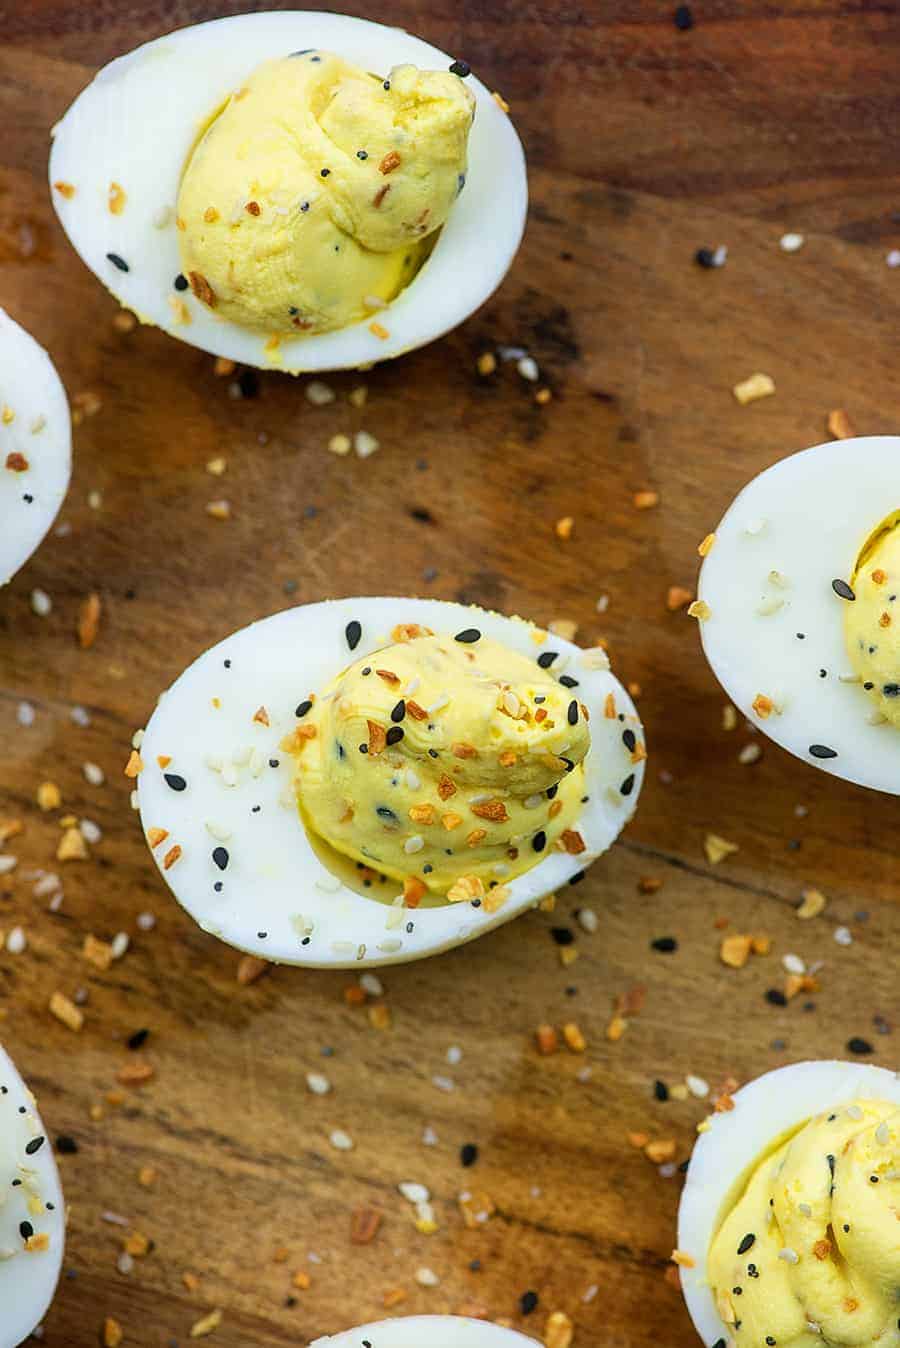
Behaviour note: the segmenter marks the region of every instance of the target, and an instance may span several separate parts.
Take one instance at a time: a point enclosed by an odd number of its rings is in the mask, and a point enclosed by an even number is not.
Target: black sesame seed
[[[746,1253],[751,1249],[755,1242],[756,1236],[752,1233],[747,1233],[742,1239],[737,1249],[737,1254],[742,1255]]]
[[[674,953],[678,948],[678,943],[675,937],[661,937],[650,941],[651,948],[660,953]]]
[[[215,892],[220,894],[223,890],[224,886],[222,881],[215,881],[213,887]]]
[[[654,1095],[657,1101],[664,1102],[668,1101],[670,1097],[668,1087],[664,1081],[657,1079],[654,1083]]]
[[[170,773],[164,773],[164,779],[167,784],[173,791],[180,792],[185,790],[187,785],[186,779],[178,774]]]
[[[723,1338],[719,1338],[712,1346],[712,1348],[727,1348],[726,1340]]]
[[[577,724],[579,719],[579,705],[577,699],[572,699],[568,705],[567,714],[568,723],[573,726]]]
[[[278,767],[280,761],[276,758],[270,758],[268,761],[270,767],[274,769]],[[343,756],[343,751],[342,746],[338,746],[341,752],[341,756]]]
[[[223,872],[227,867],[229,862],[229,854],[227,850],[224,846],[217,846],[212,853],[212,858],[216,866]]]
[[[847,1043],[846,1047],[852,1053],[858,1055],[867,1055],[874,1052],[872,1044],[864,1038],[853,1036]]]
[[[399,823],[398,817],[394,811],[388,807],[379,805],[376,809],[376,814],[381,818],[388,822],[395,824]]]
[[[449,72],[465,79],[471,72],[471,67],[464,61],[456,60],[449,66]]]
[[[843,1229],[844,1233],[849,1233],[850,1231],[850,1225],[846,1223],[844,1224],[843,1225]]]
[[[135,1051],[139,1050],[144,1044],[148,1038],[150,1031],[146,1028],[142,1028],[132,1034],[127,1041],[127,1046],[130,1050]]]
[[[121,272],[126,273],[130,271],[129,264],[117,254],[110,252],[106,254],[107,259]]]
[[[539,667],[546,669],[550,667],[559,654],[555,651],[545,651],[538,656],[537,661]]]
[[[238,384],[242,398],[251,399],[258,396],[260,383],[258,373],[254,370],[246,369],[241,372],[238,378]]]
[[[386,744],[389,746],[396,744],[404,738],[404,731],[401,726],[395,725],[387,729],[386,738]]]
[[[580,870],[572,875],[569,879],[569,885],[575,885],[581,882],[585,877],[585,870]]]
[[[55,1145],[57,1152],[62,1155],[76,1154],[79,1148],[76,1139],[70,1135],[58,1135]]]
[[[560,759],[565,765],[566,772],[569,773],[573,771],[575,766],[575,762],[564,755],[560,755]]]
[[[768,1348],[773,1348],[776,1344],[776,1340],[772,1335],[767,1335],[765,1341],[766,1345],[768,1345]]]
[[[575,939],[573,931],[567,927],[551,927],[551,935],[555,943],[560,946],[569,946],[573,944]]]
[[[544,850],[547,841],[545,831],[541,830],[535,834],[532,840],[532,847],[535,852],[540,852]]]
[[[579,681],[569,675],[560,675],[559,682],[562,686],[570,689],[579,686]]]
[[[19,1225],[19,1231],[22,1239],[27,1241],[29,1239],[34,1235],[34,1229],[31,1223],[26,1220],[21,1222]]]
[[[879,1183],[879,1177],[876,1175],[870,1175],[870,1183],[875,1184]]]
[[[298,704],[295,710],[295,716],[298,718],[303,718],[308,714],[312,707],[312,701],[309,699],[305,699]]]
[[[481,633],[478,629],[472,628],[462,630],[455,635],[455,641],[465,644],[473,644],[481,639]]]
[[[361,744],[357,747],[359,747],[359,752],[363,754],[368,754],[368,748],[367,744]]]
[[[701,247],[695,252],[694,259],[696,264],[705,269],[712,269],[716,267],[715,255],[714,250],[707,247]]]
[[[402,699],[396,703],[391,712],[391,718],[392,722],[397,723],[401,722],[404,718],[406,714],[406,702]]]
[[[25,1147],[25,1154],[31,1156],[38,1152],[45,1142],[45,1138],[42,1134],[28,1141]]]
[[[183,274],[179,273],[174,280],[174,288],[178,291],[182,292],[187,290],[189,284],[187,279]]]
[[[854,591],[847,582],[841,579],[835,579],[831,582],[833,590],[837,596],[849,602],[854,601],[856,597]]]
[[[33,503],[34,499],[33,495],[30,493],[25,493],[22,498],[25,503],[29,504]]]
[[[826,1158],[830,1173],[831,1178],[834,1179],[835,1169],[835,1156],[832,1154],[828,1154]]]
[[[472,1143],[468,1143],[461,1146],[460,1155],[461,1164],[467,1168],[472,1166],[478,1158],[478,1149],[476,1145]]]
[[[358,159],[365,161],[368,157],[368,152],[362,149],[361,149],[356,152]]]
[[[539,1298],[536,1292],[530,1290],[523,1293],[519,1300],[520,1308],[522,1315],[529,1315],[536,1309],[539,1303]]]
[[[630,752],[634,752],[636,745],[636,737],[634,732],[630,729],[626,729],[622,735],[622,741],[626,748]]]
[[[558,783],[546,789],[545,793],[547,800],[553,800],[558,792]]]
[[[361,638],[362,632],[361,624],[357,620],[353,620],[347,624],[345,631],[345,636],[348,646],[351,651],[355,650]]]
[[[775,988],[769,988],[765,994],[765,998],[770,1004],[781,1007],[787,1005],[787,999],[786,994],[779,989]]]
[[[330,175],[331,170],[327,168],[322,168],[320,171],[320,176],[325,178]]]
[[[693,28],[694,20],[690,6],[686,4],[682,4],[677,7],[673,16],[675,27],[680,31],[688,31]]]
[[[622,783],[620,787],[620,793],[626,797],[630,795],[634,787],[635,781],[635,774],[630,774]]]
[[[838,756],[837,751],[827,746],[819,744],[814,744],[809,746],[809,752],[812,757],[819,759],[832,759]]]
[[[900,696],[900,684],[896,683],[890,683],[883,685],[882,691],[884,696],[892,698]]]
[[[754,1263],[750,1263],[747,1267],[748,1276],[755,1279],[759,1279],[759,1272],[757,1267]]]
[[[303,214],[309,211],[310,205],[309,201],[305,201],[301,203],[300,209]]]

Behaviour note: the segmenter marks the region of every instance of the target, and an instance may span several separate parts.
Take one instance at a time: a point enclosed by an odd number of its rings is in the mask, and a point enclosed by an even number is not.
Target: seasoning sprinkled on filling
[[[845,582],[832,582],[837,594],[856,601],[846,606],[843,614],[845,643],[853,669],[876,705],[877,712],[891,726],[900,727],[900,624],[894,621],[900,594],[900,511],[896,511],[876,529],[863,546],[847,594],[837,588]]]
[[[583,761],[590,746],[589,725],[579,702],[531,657],[516,653],[471,627],[446,636],[412,624],[398,625],[391,634],[393,644],[359,659],[305,704],[302,727],[284,743],[295,755],[295,785],[301,816],[308,829],[340,852],[395,879],[458,900],[490,904],[508,879],[534,866],[549,849],[580,853],[586,845],[576,825],[585,795]],[[353,650],[363,634],[347,629],[347,643]],[[357,746],[360,753],[339,753],[343,745]]]
[[[428,240],[446,221],[467,168],[467,143],[476,101],[455,71],[421,71],[410,65],[397,66],[383,82],[331,52],[321,52],[301,61],[291,57],[261,63],[211,120],[184,167],[177,205],[182,271],[205,279],[197,297],[224,318],[265,335],[327,332],[365,320],[390,301],[411,281],[428,255]]]
[[[759,1157],[719,1228],[708,1251],[707,1274],[720,1316],[744,1348],[806,1348],[807,1343],[832,1348],[868,1348],[893,1341],[897,1328],[897,1191],[900,1178],[900,1108],[885,1101],[859,1100],[814,1118]],[[752,1262],[745,1260],[752,1247]]]

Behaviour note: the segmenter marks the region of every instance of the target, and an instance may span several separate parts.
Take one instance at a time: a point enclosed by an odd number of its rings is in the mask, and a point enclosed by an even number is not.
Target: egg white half
[[[365,69],[385,74],[397,63],[446,70],[454,58],[402,30],[344,15],[310,11],[243,14],[182,29],[146,44],[104,67],[55,127],[49,169],[52,199],[64,229],[83,260],[124,306],[178,338],[211,353],[253,365],[296,372],[353,367],[389,358],[428,343],[462,322],[491,295],[506,274],[521,240],[527,206],[527,182],[522,148],[511,122],[485,86],[472,75],[466,81],[478,104],[470,137],[467,185],[452,209],[432,254],[413,282],[376,318],[391,334],[384,340],[371,333],[366,323],[323,335],[283,339],[277,352],[265,351],[266,337],[217,317],[188,292],[179,296],[192,316],[190,324],[177,323],[170,302],[174,280],[181,270],[174,212],[181,175],[200,126],[260,62],[307,48],[329,49]],[[118,183],[128,196],[124,210],[116,216],[107,208],[110,183]],[[127,274],[107,259],[110,252],[127,262]],[[61,182],[76,188],[68,200],[53,184]]]
[[[321,967],[369,966],[414,960],[464,943],[534,906],[540,899],[569,882],[609,848],[635,810],[645,763],[634,764],[622,733],[631,729],[642,744],[643,732],[632,701],[610,671],[603,651],[586,651],[551,634],[541,646],[534,642],[534,625],[472,607],[435,600],[396,598],[353,598],[299,606],[245,627],[200,656],[162,697],[146,729],[139,753],[145,766],[138,779],[138,801],[144,829],[164,828],[169,835],[152,853],[175,897],[204,929],[236,947],[272,961]],[[559,651],[549,673],[578,677],[578,696],[589,709],[592,747],[585,763],[587,803],[576,821],[587,851],[576,856],[555,850],[508,884],[511,896],[495,914],[468,904],[444,904],[391,914],[389,903],[400,891],[395,881],[378,887],[388,904],[355,893],[321,862],[299,820],[291,784],[292,762],[278,744],[296,725],[295,709],[311,689],[321,689],[352,661],[389,644],[392,627],[409,621],[451,634],[476,624],[484,634],[536,660],[543,651]],[[206,827],[208,820],[229,832],[227,870],[219,871],[211,856],[217,842]],[[206,763],[210,756],[237,761],[237,785],[229,787]],[[351,621],[361,624],[361,638],[351,652],[345,632]],[[176,845],[183,849],[178,860],[164,869],[164,857]],[[188,785],[173,791],[164,774],[178,774]],[[253,724],[253,713],[263,705],[271,725]],[[603,715],[609,692],[622,719]],[[159,755],[172,757],[163,770],[156,761]]]
[[[2,309],[0,309],[0,413],[7,408],[14,418],[0,421],[0,585],[7,583],[34,552],[50,528],[68,489],[71,469],[71,431],[69,407],[63,386],[48,353]],[[8,465],[10,455],[22,455],[28,466],[19,472]]]
[[[534,1348],[535,1340],[519,1333],[488,1322],[460,1317],[439,1315],[402,1318],[377,1322],[335,1335],[314,1340],[310,1348],[378,1348]]]
[[[681,1284],[688,1310],[700,1337],[708,1347],[721,1341],[729,1342],[730,1331],[719,1316],[707,1278],[707,1254],[737,1184],[781,1136],[798,1128],[815,1115],[860,1099],[879,1099],[900,1104],[900,1075],[876,1066],[840,1061],[806,1061],[769,1072],[734,1093],[734,1110],[713,1115],[694,1147],[679,1208],[678,1249],[695,1259],[695,1268],[681,1268]]]
[[[833,441],[784,458],[757,476],[738,495],[716,530],[715,541],[701,568],[698,594],[711,608],[711,617],[699,623],[704,652],[717,678],[744,715],[774,741],[804,761],[851,782],[897,795],[900,791],[900,730],[870,721],[875,706],[853,674],[843,637],[844,603],[833,591],[832,580],[848,580],[862,546],[875,527],[900,504],[900,437],[879,436]],[[752,707],[758,693],[771,698],[782,710],[761,720]],[[834,757],[820,757],[822,749],[834,752]],[[785,583],[769,579],[775,571]]]
[[[0,1045],[0,1348],[15,1348],[29,1336],[43,1318],[53,1298],[63,1259],[65,1231],[65,1213],[62,1191],[50,1141],[30,1093],[6,1051]],[[49,1248],[26,1250],[21,1224],[27,1222],[36,1236],[48,1236]]]

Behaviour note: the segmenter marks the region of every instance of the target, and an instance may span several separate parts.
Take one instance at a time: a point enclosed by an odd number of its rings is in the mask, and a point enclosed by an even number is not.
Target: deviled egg
[[[895,794],[900,793],[900,511],[897,490],[900,438],[882,436],[833,441],[781,460],[752,480],[739,494],[716,529],[700,546],[704,555],[694,613],[698,618],[705,655],[725,691],[752,723],[796,756],[848,781]]]
[[[31,1094],[4,1049],[0,1045],[0,1348],[16,1348],[38,1327],[52,1300],[62,1264],[65,1232],[65,1211],[59,1177],[49,1140]]]
[[[610,847],[635,808],[644,772],[644,735],[634,707],[600,649],[586,650],[519,619],[434,599],[364,598],[328,601],[287,610],[237,632],[202,655],[162,697],[125,770],[137,780],[137,802],[151,853],[177,899],[204,929],[241,949],[270,960],[312,966],[395,963],[429,955],[472,939],[538,903],[558,887],[579,880],[587,865]]]
[[[313,12],[249,13],[185,28],[146,44],[102,69],[56,126],[50,161],[51,194],[61,222],[78,253],[121,303],[145,321],[218,356],[290,372],[358,366],[398,355],[432,340],[460,323],[495,290],[514,258],[524,226],[528,190],[521,145],[504,109],[466,66],[402,30],[347,16]]]
[[[680,1207],[677,1257],[686,1304],[699,1336],[709,1348],[893,1348],[900,1343],[900,1313],[896,1294],[900,1283],[900,1076],[884,1069],[850,1062],[803,1062],[770,1072],[735,1093],[732,1110],[715,1114],[706,1121],[692,1155]]]
[[[455,1316],[436,1315],[393,1319],[370,1324],[332,1336],[315,1340],[309,1348],[534,1348],[535,1341],[509,1329],[485,1321]]]
[[[48,353],[1,308],[0,313],[0,518],[4,524],[0,537],[0,585],[7,583],[34,552],[50,528],[68,489],[71,467],[71,432],[69,406],[63,386]]]

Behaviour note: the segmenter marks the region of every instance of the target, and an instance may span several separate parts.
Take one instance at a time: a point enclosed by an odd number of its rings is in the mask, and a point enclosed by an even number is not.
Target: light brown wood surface
[[[841,1056],[851,1035],[869,1039],[881,1065],[897,1066],[897,804],[831,779],[764,743],[759,763],[737,762],[748,733],[722,730],[723,697],[701,657],[694,623],[665,609],[667,587],[695,583],[697,545],[746,478],[785,453],[823,439],[828,411],[843,406],[860,433],[897,430],[896,343],[900,274],[885,267],[885,252],[899,243],[895,65],[900,26],[894,6],[695,4],[695,30],[677,33],[668,4],[380,4],[350,9],[406,25],[461,56],[509,99],[531,160],[532,211],[524,247],[502,291],[468,324],[437,345],[362,376],[335,376],[336,403],[312,408],[299,381],[265,373],[257,397],[235,401],[209,358],[152,330],[116,331],[114,303],[70,250],[52,214],[44,177],[49,128],[100,63],[167,28],[239,8],[198,3],[95,5],[43,0],[6,15],[0,55],[0,302],[51,350],[71,396],[90,390],[103,405],[76,428],[74,481],[55,535],[0,596],[0,814],[24,820],[16,871],[0,878],[0,930],[24,926],[28,950],[0,956],[1,1037],[37,1091],[50,1135],[74,1137],[80,1150],[60,1161],[71,1212],[65,1274],[44,1331],[47,1348],[87,1348],[113,1315],[135,1348],[185,1345],[193,1323],[220,1307],[215,1348],[279,1348],[380,1316],[387,1291],[405,1289],[405,1313],[476,1308],[540,1338],[554,1309],[573,1318],[576,1348],[687,1348],[697,1340],[667,1276],[679,1187],[626,1140],[630,1131],[675,1141],[682,1161],[707,1102],[655,1101],[652,1083],[701,1074],[714,1088],[805,1056]],[[344,999],[353,976],[282,969],[240,987],[237,954],[198,930],[164,889],[146,853],[121,772],[131,735],[184,664],[232,629],[293,602],[383,591],[460,598],[539,619],[573,618],[583,641],[608,640],[617,673],[639,683],[652,763],[637,818],[617,846],[550,914],[533,914],[461,951],[383,974],[389,1030]],[[780,1008],[766,1002],[788,951],[824,963],[820,991]],[[529,348],[554,399],[544,407],[510,364],[483,380],[474,362],[502,342]],[[87,863],[54,863],[62,815],[92,818],[104,832]],[[773,950],[735,972],[716,957],[723,933],[768,932]],[[129,1036],[145,1027],[153,1079],[140,1090],[118,1085]],[[578,1022],[588,1050],[537,1056],[534,1027]],[[103,974],[80,957],[85,934],[109,938],[130,933],[130,951]],[[396,1185],[409,1180],[431,1188],[439,1231],[421,1235]],[[77,1037],[47,1014],[50,994],[87,989],[84,1029]],[[647,1001],[618,1043],[605,1038],[615,997],[643,985]],[[366,462],[327,453],[332,434],[364,427],[382,443]],[[98,640],[85,652],[74,638],[79,606],[92,591],[104,602]],[[757,369],[776,379],[776,396],[740,409],[730,387]],[[59,869],[66,897],[57,915],[32,896],[34,868]],[[456,1200],[466,1190],[491,1196],[497,1213],[478,1230],[466,1230]],[[374,1205],[384,1220],[371,1245],[350,1244],[351,1214]],[[155,1243],[126,1276],[116,1262],[129,1230]],[[825,915],[800,923],[793,908],[808,885],[828,895]],[[713,831],[741,849],[712,868],[702,846]],[[563,968],[551,928],[575,931],[579,959]],[[34,793],[48,779],[61,787],[63,808],[42,814]],[[697,268],[696,247],[728,244],[723,270]],[[306,1072],[325,1071],[334,1089],[322,1098],[306,1090]],[[597,912],[600,930],[589,936],[573,917],[579,905]],[[808,236],[796,255],[778,249],[786,227]],[[233,519],[210,519],[206,503],[225,495]],[[29,605],[36,586],[54,601],[43,619]],[[638,490],[659,492],[657,509],[634,510]],[[344,395],[362,381],[369,394],[361,412]],[[32,728],[17,725],[20,700],[37,709]],[[84,762],[102,765],[106,784],[88,785]],[[328,1143],[337,1127],[356,1142],[346,1153]],[[463,1170],[458,1149],[477,1143],[477,1165]],[[531,1289],[540,1306],[523,1318],[518,1298]],[[674,955],[650,949],[662,935],[678,938]],[[220,453],[229,463],[222,480],[204,469]],[[576,521],[568,543],[553,528],[566,514]],[[441,1284],[420,1288],[414,1274],[427,1266]],[[89,728],[71,723],[74,705],[90,709]],[[832,939],[839,924],[854,933],[849,948]]]

